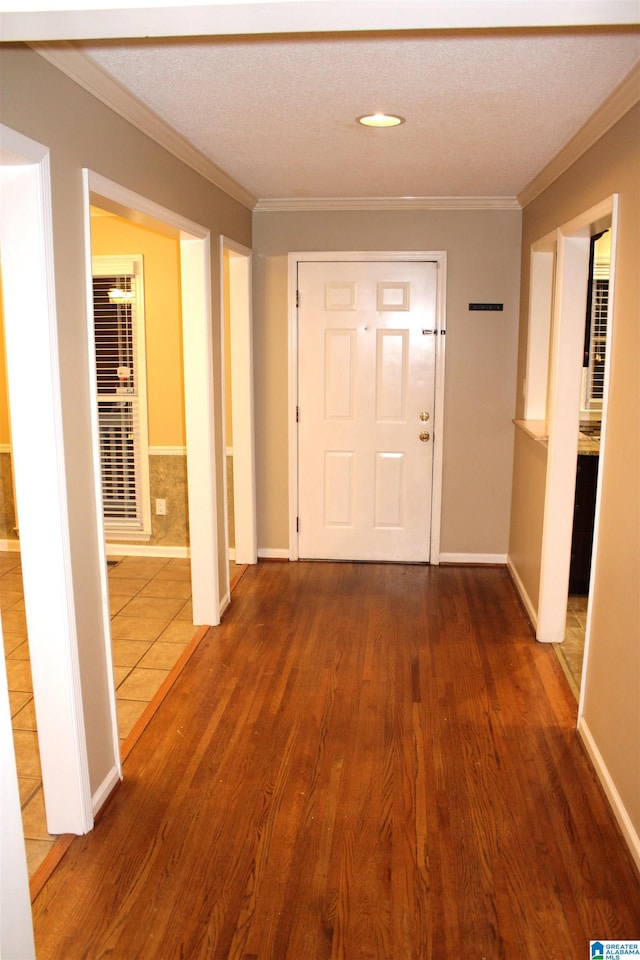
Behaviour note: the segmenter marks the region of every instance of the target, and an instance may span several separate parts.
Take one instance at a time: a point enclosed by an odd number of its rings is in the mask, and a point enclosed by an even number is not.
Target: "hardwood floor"
[[[640,933],[640,881],[575,731],[576,704],[552,648],[534,641],[505,570],[318,563],[262,563],[245,572],[223,624],[206,635],[125,762],[125,777],[89,835],[76,839],[33,905],[38,959],[200,960],[452,960],[459,957],[492,960],[587,960],[590,938],[630,938]]]

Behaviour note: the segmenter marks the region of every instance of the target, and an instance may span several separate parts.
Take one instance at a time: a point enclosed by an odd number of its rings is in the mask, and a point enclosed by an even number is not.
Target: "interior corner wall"
[[[529,252],[532,243],[614,194],[619,194],[617,243],[610,357],[610,381],[605,445],[601,454],[600,513],[598,537],[593,559],[594,577],[590,593],[591,623],[583,682],[581,723],[585,723],[601,762],[600,774],[618,795],[636,835],[640,835],[640,608],[637,597],[640,580],[640,436],[637,417],[640,410],[639,341],[640,291],[640,106],[636,105],[576,162],[523,210],[522,287],[518,385],[518,417],[523,417],[522,390],[525,375],[529,285]],[[544,502],[545,470],[526,473],[531,454],[515,460],[513,487],[513,514],[510,553],[528,576],[533,596],[537,598],[540,570],[541,538],[540,509]],[[521,444],[530,447],[537,442],[523,437]]]
[[[213,363],[215,388],[218,501],[218,529],[224,530],[221,372],[219,298],[220,285],[217,235],[222,234],[251,247],[251,213],[147,137],[27,47],[15,44],[0,46],[0,74],[2,85],[0,122],[50,149],[55,279],[62,407],[74,605],[92,795],[114,764],[108,691],[113,682],[106,660],[101,596],[96,505],[94,500],[92,439],[90,426],[91,390],[88,357],[84,245],[83,168],[87,168],[210,230],[213,325]],[[220,571],[224,574],[224,537],[220,537],[221,544]]]
[[[255,391],[258,540],[260,549],[289,549],[288,458],[288,256],[289,252],[326,251],[446,251],[448,277],[445,393],[443,490],[440,552],[454,554],[503,555],[507,553],[512,462],[519,289],[521,215],[519,210],[407,210],[399,211],[373,211],[255,212],[253,230]],[[504,302],[504,312],[469,312],[469,302]]]

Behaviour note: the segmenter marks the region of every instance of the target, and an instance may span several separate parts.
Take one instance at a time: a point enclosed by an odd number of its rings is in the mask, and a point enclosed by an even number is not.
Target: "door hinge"
[[[299,307],[300,301],[300,297],[299,290],[296,290],[296,307]]]
[[[300,421],[300,415],[299,406],[296,406],[296,423],[299,423]]]
[[[296,532],[300,533],[300,519],[298,516],[296,519]]]

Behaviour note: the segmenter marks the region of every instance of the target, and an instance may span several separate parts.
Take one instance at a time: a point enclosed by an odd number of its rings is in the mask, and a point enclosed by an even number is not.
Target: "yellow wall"
[[[601,453],[601,508],[598,538],[594,551],[594,581],[591,593],[592,617],[584,689],[584,721],[601,756],[604,769],[618,793],[635,832],[640,836],[640,605],[637,598],[640,575],[640,433],[637,426],[640,407],[640,269],[640,106],[635,106],[588,151],[523,211],[522,283],[518,387],[518,417],[523,415],[523,384],[526,359],[529,285],[529,251],[532,243],[615,193],[619,194],[619,214],[610,351],[610,386],[605,446]],[[513,482],[513,509],[510,553],[532,599],[537,600],[540,572],[541,530],[540,516],[544,501],[544,469],[529,470],[532,451],[525,448],[515,462]],[[523,436],[518,443],[528,449],[537,442]]]
[[[149,442],[151,446],[185,446],[183,365],[180,302],[179,244],[177,240],[115,216],[94,215],[91,219],[92,253],[96,256],[109,256],[142,254],[144,277]]]

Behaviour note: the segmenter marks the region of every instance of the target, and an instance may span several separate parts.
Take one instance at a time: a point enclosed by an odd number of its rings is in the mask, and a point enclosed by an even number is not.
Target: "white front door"
[[[435,377],[437,264],[433,262],[322,262],[298,263],[298,340],[299,558],[376,561],[428,562],[430,558],[431,493],[432,481]]]

